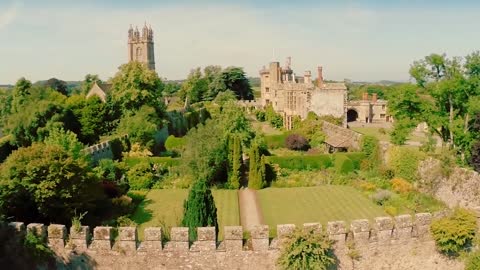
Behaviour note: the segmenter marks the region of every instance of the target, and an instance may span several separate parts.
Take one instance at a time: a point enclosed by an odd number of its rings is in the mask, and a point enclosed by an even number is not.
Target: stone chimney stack
[[[304,83],[306,84],[310,84],[312,83],[311,76],[311,71],[307,70],[306,72],[305,70],[304,77]]]
[[[362,97],[363,101],[368,101],[369,99],[369,94],[366,92],[363,93],[363,99]]]
[[[318,77],[317,79],[318,87],[321,88],[323,87],[323,70],[322,66],[318,66]]]
[[[377,101],[377,93],[373,93],[372,96],[372,103],[376,103]]]

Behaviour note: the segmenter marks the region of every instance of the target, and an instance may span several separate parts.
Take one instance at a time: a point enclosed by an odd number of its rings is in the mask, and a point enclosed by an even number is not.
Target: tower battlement
[[[152,28],[145,23],[145,24],[141,31],[135,26],[135,30],[131,25],[128,31],[128,62],[137,61],[146,65],[150,70],[155,70],[154,49],[153,32]]]

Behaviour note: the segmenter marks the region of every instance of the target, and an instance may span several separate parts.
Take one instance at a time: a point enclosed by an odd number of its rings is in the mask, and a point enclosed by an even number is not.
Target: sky
[[[248,76],[258,76],[259,70],[273,60],[283,63],[289,55],[292,59],[292,67],[298,76],[311,69],[314,75],[317,66],[323,66],[325,79],[334,80],[375,81],[382,80],[409,81],[408,69],[411,63],[431,53],[445,53],[449,56],[464,56],[480,48],[480,1],[447,1],[435,0],[400,1],[372,0],[368,1],[274,0],[215,1],[211,0],[107,0],[103,1],[85,0],[0,0],[0,84],[12,84],[22,76],[34,81],[55,77],[64,80],[82,80],[86,74],[98,74],[103,81],[115,75],[120,65],[127,62],[127,31],[130,25],[142,27],[146,21],[154,30],[156,70],[162,78],[173,80],[185,78],[193,67],[214,65],[243,67]]]

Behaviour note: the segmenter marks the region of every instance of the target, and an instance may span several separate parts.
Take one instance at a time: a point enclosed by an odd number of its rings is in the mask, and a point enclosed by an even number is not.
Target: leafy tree
[[[217,210],[211,190],[207,188],[205,181],[199,180],[194,184],[189,193],[187,200],[184,201],[184,213],[182,223],[182,225],[189,228],[189,237],[191,241],[195,240],[197,235],[196,229],[197,227],[214,226],[216,230],[216,234],[218,234]]]
[[[104,196],[98,181],[91,172],[88,163],[82,159],[76,159],[59,146],[36,143],[29,147],[20,149],[12,153],[0,166],[0,199],[3,203],[0,212],[6,215],[25,222],[47,222],[63,224],[68,224],[75,213],[75,209],[81,212],[89,211],[90,214],[96,213],[97,204],[102,203]]]
[[[297,229],[294,233],[288,236],[282,247],[277,263],[281,269],[311,269],[326,270],[335,265],[336,261],[333,246],[333,241],[328,239],[328,236],[322,232],[315,232],[312,230],[308,231]]]
[[[230,90],[226,90],[226,91],[218,93],[218,94],[214,100],[215,103],[223,107],[231,102],[233,102],[237,100],[234,92]]]
[[[170,82],[166,82],[164,87],[163,94],[164,95],[168,96],[172,96],[178,92],[181,88],[181,84],[177,82],[171,81]]]
[[[144,189],[150,189],[157,180],[154,174],[152,165],[148,162],[142,162],[135,165],[129,169],[126,175],[129,184],[131,189],[135,190]]]
[[[112,78],[111,101],[119,107],[123,115],[129,115],[133,114],[144,105],[147,105],[155,109],[155,110],[160,117],[164,110],[163,100],[161,98],[164,85],[163,83],[155,71],[149,69],[141,63],[135,61],[122,65],[116,75]]]
[[[99,97],[95,96],[85,99],[85,97],[80,95],[73,95],[68,98],[66,107],[72,111],[75,117],[79,121],[80,129],[78,136],[79,140],[86,144],[94,144],[98,142],[100,138],[100,136],[108,132],[110,127],[109,122],[110,122],[106,104],[101,101]]]
[[[238,99],[243,100],[249,100],[253,99],[253,91],[250,85],[248,80],[245,75],[245,73],[242,68],[236,67],[228,67],[216,76],[213,82],[209,86],[209,90],[210,99],[214,98],[219,92],[223,92],[229,90],[233,91]]]
[[[366,156],[366,161],[367,161],[364,168],[361,169],[372,169],[377,168],[381,161],[381,152],[379,140],[374,136],[364,135],[361,140],[361,148],[362,152],[364,152]]]
[[[68,94],[67,84],[65,81],[57,79],[58,78],[51,78],[45,82],[41,83],[44,87],[49,88],[50,88],[65,96],[69,95]]]
[[[228,187],[232,189],[238,189],[240,186],[241,169],[242,161],[242,156],[241,143],[239,137],[234,136],[229,139],[229,150],[230,158],[229,156],[230,167],[228,179]]]
[[[441,252],[451,256],[456,256],[463,250],[471,246],[476,234],[477,226],[475,214],[467,210],[461,209],[456,209],[452,215],[432,222],[431,229],[435,242],[436,240],[437,247]]]
[[[283,127],[283,117],[274,110],[272,105],[270,103],[265,109],[265,117],[268,122],[270,122],[271,125],[276,128],[279,128]]]
[[[182,85],[179,95],[182,100],[188,99],[188,102],[193,104],[198,102],[203,101],[205,94],[208,90],[208,82],[202,75],[201,68],[196,68],[191,71],[186,80]]]
[[[32,83],[28,80],[23,77],[17,81],[13,90],[12,97],[12,111],[10,112],[18,112],[21,106],[25,101],[27,97],[29,94],[29,90],[32,86]]]
[[[154,108],[145,105],[140,108],[135,114],[131,115],[124,116],[120,121],[119,125],[116,132],[120,135],[128,134],[131,144],[138,143],[142,146],[150,150],[153,150],[155,143],[155,135],[162,125],[162,121],[161,120],[156,113]]]
[[[84,145],[78,141],[76,134],[70,131],[66,131],[62,128],[55,128],[50,131],[48,137],[43,141],[47,145],[56,145],[61,147],[65,151],[71,154],[74,159],[86,158],[85,154],[81,151],[84,149]]]

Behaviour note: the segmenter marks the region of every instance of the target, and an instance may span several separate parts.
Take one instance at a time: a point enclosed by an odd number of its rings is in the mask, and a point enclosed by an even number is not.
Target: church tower
[[[146,65],[150,70],[155,70],[154,49],[153,34],[153,30],[145,24],[142,30],[141,34],[137,26],[134,31],[131,25],[128,31],[128,62],[137,61],[142,63]]]

